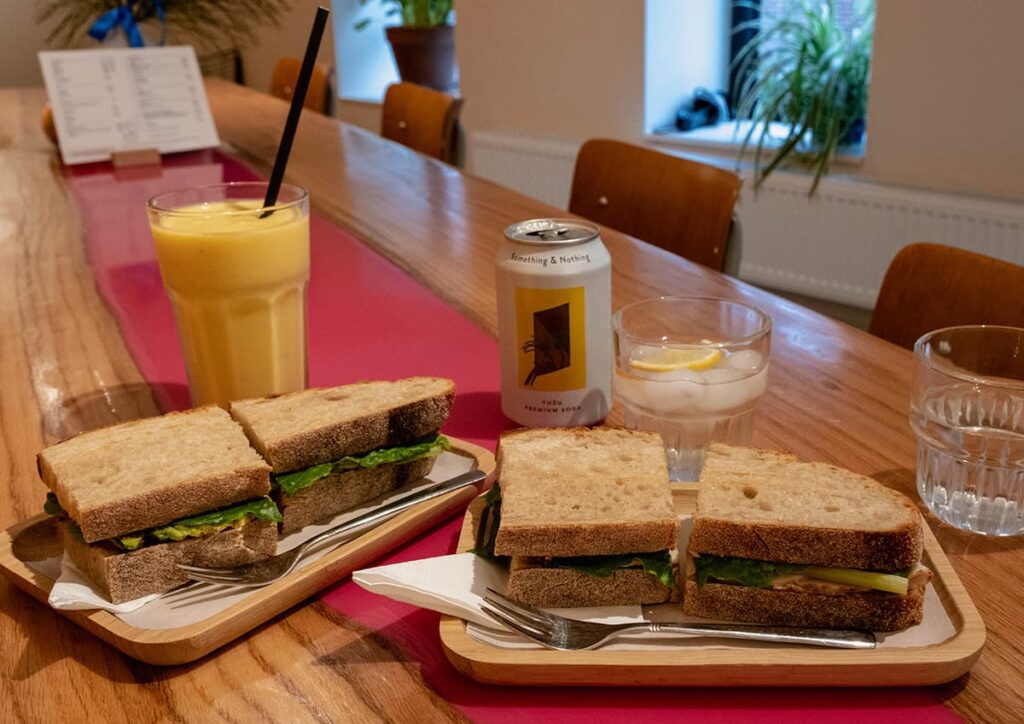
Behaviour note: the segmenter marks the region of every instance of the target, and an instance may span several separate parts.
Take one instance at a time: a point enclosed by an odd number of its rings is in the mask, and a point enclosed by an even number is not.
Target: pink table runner
[[[500,413],[497,345],[492,338],[389,262],[323,218],[313,214],[311,226],[311,278],[309,288],[309,341],[310,383],[314,386],[336,385],[363,379],[426,375],[448,376],[457,382],[457,402],[444,432],[493,449],[498,434],[512,425]],[[328,589],[319,600],[390,638],[418,664],[426,681],[474,721],[648,721],[661,723],[682,716],[694,721],[908,721],[948,722],[957,720],[928,689],[640,689],[508,688],[478,684],[458,674],[446,659],[439,643],[438,615],[368,593],[347,579]],[[99,289],[116,316],[128,346],[163,410],[189,407],[186,379],[169,302],[162,288],[144,209],[145,200],[156,193],[185,186],[259,178],[247,168],[216,151],[165,157],[163,168],[114,171],[104,163],[67,169],[68,182],[78,201],[86,228],[89,257]],[[461,523],[459,517],[409,542],[382,560],[381,564],[452,553]]]

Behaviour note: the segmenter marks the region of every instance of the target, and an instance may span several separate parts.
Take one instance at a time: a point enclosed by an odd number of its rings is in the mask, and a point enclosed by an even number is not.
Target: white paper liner
[[[507,569],[468,552],[452,555],[402,563],[353,572],[353,580],[367,590],[404,602],[464,619],[467,623],[467,634],[480,642],[500,648],[537,649],[541,647],[519,634],[505,629],[481,611],[482,596],[488,587],[504,593],[507,580]],[[878,648],[917,647],[941,643],[955,635],[956,630],[933,586],[928,585],[925,593],[922,623],[901,632],[877,635]],[[680,604],[661,604],[647,607],[633,606],[550,609],[555,613],[571,618],[595,622],[618,623],[651,621],[660,622],[709,622],[709,620],[684,615]],[[772,648],[780,644],[637,632],[602,648],[610,650],[647,650],[662,646],[670,640],[673,646],[697,649],[720,648]],[[680,554],[684,557],[692,522],[688,515],[681,518],[679,546]]]
[[[30,568],[56,581],[49,595],[49,605],[62,610],[102,609],[112,612],[128,624],[139,628],[161,630],[176,628],[200,622],[259,592],[260,588],[239,588],[206,584],[189,585],[161,595],[149,596],[116,605],[102,597],[70,562],[62,562],[62,555],[44,560],[25,562]],[[278,550],[283,553],[322,531],[379,507],[390,501],[475,468],[474,458],[446,451],[438,457],[429,476],[369,504],[342,514],[324,523],[307,526],[279,540]],[[298,568],[304,568],[334,549],[329,546],[310,554],[299,563]]]

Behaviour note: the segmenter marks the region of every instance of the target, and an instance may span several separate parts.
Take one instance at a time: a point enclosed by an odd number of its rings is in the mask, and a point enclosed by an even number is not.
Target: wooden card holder
[[[157,166],[161,165],[161,156],[159,151],[154,148],[144,148],[138,149],[115,151],[111,153],[111,161],[114,168],[127,168],[156,165]]]

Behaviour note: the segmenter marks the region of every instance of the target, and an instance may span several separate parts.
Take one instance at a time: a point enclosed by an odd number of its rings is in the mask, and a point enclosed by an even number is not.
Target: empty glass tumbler
[[[984,325],[945,328],[926,334],[916,342],[910,421],[918,440],[917,467],[917,488],[924,502],[935,515],[953,526],[986,535],[1007,536],[1024,534],[1024,329]]]

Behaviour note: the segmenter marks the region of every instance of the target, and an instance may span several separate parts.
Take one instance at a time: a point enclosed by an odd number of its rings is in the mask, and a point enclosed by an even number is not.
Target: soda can
[[[557,219],[535,219],[508,226],[496,262],[496,281],[502,390],[501,401],[503,414],[517,423],[529,427],[592,425],[604,420],[610,408],[612,375],[611,332],[611,259],[595,225],[577,220]]]

